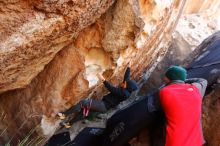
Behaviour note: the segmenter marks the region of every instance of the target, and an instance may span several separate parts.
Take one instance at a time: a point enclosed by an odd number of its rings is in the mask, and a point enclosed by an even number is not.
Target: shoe
[[[104,113],[105,114],[100,114],[96,115],[96,118],[101,119],[107,119],[107,117],[108,115]]]
[[[67,123],[63,126],[67,129],[71,128],[71,125],[68,123]]]
[[[63,126],[67,129],[71,128],[71,126],[69,122],[65,123],[67,122],[62,122],[61,121],[60,126]]]
[[[58,115],[59,119],[64,120],[66,118],[65,114],[61,113],[56,114]]]

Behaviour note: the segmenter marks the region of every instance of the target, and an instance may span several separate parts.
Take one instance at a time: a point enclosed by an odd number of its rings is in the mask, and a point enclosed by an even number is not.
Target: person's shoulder
[[[176,88],[176,85],[174,84],[169,84],[160,89],[160,93],[163,92],[169,92]]]
[[[166,90],[170,88],[170,86],[171,88],[173,84],[168,84],[164,86],[159,90]]]
[[[120,88],[122,93],[127,97],[130,97],[131,93],[126,89],[122,88]]]
[[[161,92],[165,92],[165,91],[169,90],[169,86],[168,88],[169,85],[163,87],[159,90],[160,94]]]
[[[162,101],[164,98],[166,94],[167,96],[167,93],[171,92],[169,91],[170,89],[166,86],[165,86],[159,90],[159,94],[157,95],[159,95],[159,99]]]

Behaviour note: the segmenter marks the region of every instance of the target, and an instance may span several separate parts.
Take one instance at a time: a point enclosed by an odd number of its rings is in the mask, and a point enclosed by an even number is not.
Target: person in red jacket
[[[183,67],[177,66],[171,66],[166,72],[163,79],[166,84],[167,85],[160,90],[160,99],[161,105],[165,114],[167,123],[166,130],[166,142],[165,146],[203,146],[204,142],[202,131],[201,120],[202,98],[204,96],[207,85],[207,80],[199,78],[187,79],[186,81],[187,71]]]

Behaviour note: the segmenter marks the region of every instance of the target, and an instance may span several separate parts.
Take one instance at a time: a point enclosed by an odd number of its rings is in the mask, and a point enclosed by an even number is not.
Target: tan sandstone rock
[[[105,92],[97,78],[95,73],[101,73],[114,84],[118,84],[122,79],[122,75],[126,67],[130,65],[132,69],[132,77],[138,79],[144,69],[149,69],[150,73],[166,51],[173,30],[183,9],[184,1],[178,0],[118,0],[109,8],[113,1],[107,0],[103,1],[86,1],[64,0],[50,1],[46,0],[36,1],[33,0],[27,1],[18,0],[7,2],[0,1],[0,6],[2,13],[0,15],[0,33],[5,35],[0,36],[0,53],[1,57],[0,76],[0,81],[1,85],[0,92],[5,92],[0,95],[1,119],[0,129],[2,141],[7,142],[11,139],[13,141],[17,141],[24,138],[30,129],[34,129],[36,135],[42,136],[47,135],[51,135],[56,129],[59,121],[55,118],[56,113],[66,109],[75,104],[81,99],[87,97],[92,91],[97,90],[96,97],[100,98]],[[14,17],[6,17],[10,15]]]
[[[26,85],[30,83],[33,78],[45,68],[43,67],[52,60],[56,53],[66,46],[71,43],[81,30],[92,23],[111,6],[114,1],[112,0],[108,0],[76,1],[73,0],[65,1],[60,0],[56,1],[51,1],[43,0],[39,1],[33,0],[28,1],[24,0],[16,0],[12,1],[0,1],[0,8],[1,12],[0,17],[0,57],[1,61],[0,72],[0,93],[6,91],[18,88],[22,88]]]

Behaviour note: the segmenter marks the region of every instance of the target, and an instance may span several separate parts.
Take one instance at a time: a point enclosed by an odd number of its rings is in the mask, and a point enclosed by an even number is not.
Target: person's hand
[[[105,81],[105,78],[103,77],[101,73],[98,73],[97,75],[99,79],[99,80],[104,81]]]

